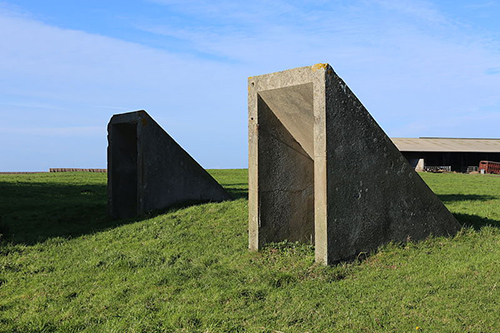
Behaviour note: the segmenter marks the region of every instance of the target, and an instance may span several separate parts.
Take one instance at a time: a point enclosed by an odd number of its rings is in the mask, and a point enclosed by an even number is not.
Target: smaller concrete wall
[[[413,158],[408,160],[409,164],[418,172],[422,172],[424,171],[425,163],[424,159],[422,158]]]
[[[114,218],[123,218],[130,217],[150,211],[162,209],[187,202],[214,202],[232,199],[228,193],[181,147],[144,111],[137,111],[113,116],[108,125],[108,211],[110,216]]]

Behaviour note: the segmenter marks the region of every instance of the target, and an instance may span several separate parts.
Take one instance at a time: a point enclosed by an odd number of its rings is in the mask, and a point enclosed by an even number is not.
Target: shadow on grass
[[[107,190],[106,185],[78,185],[58,183],[50,183],[26,182],[14,183],[0,182],[0,231],[3,235],[2,240],[10,243],[31,245],[55,237],[74,237],[95,232],[130,222],[132,220],[112,220],[107,217]]]
[[[455,218],[465,227],[471,227],[475,229],[476,230],[478,230],[485,226],[492,226],[498,228],[500,228],[500,221],[481,217],[476,215],[465,214],[459,213],[454,213]]]
[[[93,233],[126,224],[136,222],[153,217],[157,215],[187,207],[201,202],[189,202],[134,218],[113,220],[107,217],[107,188],[106,184],[98,185],[81,185],[57,183],[26,182],[0,182],[0,241],[16,244],[32,245],[56,237],[70,238]],[[239,188],[239,184],[229,184],[225,188],[234,199],[244,198],[248,195],[246,190]]]
[[[463,194],[447,194],[445,195],[438,195],[439,199],[443,202],[445,203],[463,201],[486,201],[498,199],[497,198],[496,196],[487,195]]]
[[[467,214],[459,213],[453,213],[456,219],[465,227],[471,227],[478,230],[485,226],[491,226],[495,227],[500,228],[500,221],[495,220],[486,218],[476,215]],[[439,199],[445,203],[457,202],[464,201],[484,201],[497,200],[499,197],[490,195],[459,194],[449,194],[445,195],[438,195]]]
[[[248,190],[246,189],[236,187],[232,187],[228,186],[229,187],[225,187],[226,191],[235,199],[239,199],[243,198],[247,199],[248,197]]]

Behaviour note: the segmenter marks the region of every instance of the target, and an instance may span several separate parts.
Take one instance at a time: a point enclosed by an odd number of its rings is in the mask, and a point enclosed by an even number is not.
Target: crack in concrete
[[[307,158],[312,161],[314,160],[307,154],[307,153],[297,140],[294,139],[295,141],[300,147],[303,151],[300,151],[296,149],[296,148],[285,142],[280,139],[268,130],[264,130],[266,133],[277,141],[288,147],[296,152],[301,155]],[[290,134],[292,137],[293,139],[293,136]]]
[[[296,190],[284,189],[280,189],[264,190],[259,191],[262,193],[281,192],[286,192],[297,193],[305,191],[309,189],[313,188],[313,186],[308,186],[302,189]]]

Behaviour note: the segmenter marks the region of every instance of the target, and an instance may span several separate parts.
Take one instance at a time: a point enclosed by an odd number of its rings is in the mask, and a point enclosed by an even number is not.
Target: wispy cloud
[[[491,112],[483,111],[481,112],[472,112],[450,118],[442,122],[434,122],[424,119],[414,120],[403,125],[394,131],[394,136],[399,137],[439,136],[444,137],[462,137],[481,138],[485,137],[498,138],[498,135],[488,129],[489,124],[500,124],[500,112]],[[456,128],[461,128],[461,131],[456,131]]]
[[[499,7],[499,3],[496,1],[482,1],[484,2],[478,1],[473,2],[475,3],[469,3],[464,6],[465,8],[472,9],[481,9],[490,8]]]
[[[396,12],[400,15],[404,15],[411,18],[420,20],[426,23],[445,25],[452,25],[456,23],[448,17],[442,14],[438,8],[434,3],[429,1],[415,0],[374,0],[373,2],[380,6]]]
[[[493,68],[488,68],[485,70],[485,74],[490,75],[495,75],[500,74],[500,67],[497,67]]]
[[[102,135],[105,130],[103,127],[97,126],[92,127],[86,126],[81,126],[79,127],[66,127],[44,128],[16,127],[8,127],[0,128],[0,132],[4,134],[11,134],[17,135],[17,134],[34,136],[45,137],[85,137],[98,135]]]

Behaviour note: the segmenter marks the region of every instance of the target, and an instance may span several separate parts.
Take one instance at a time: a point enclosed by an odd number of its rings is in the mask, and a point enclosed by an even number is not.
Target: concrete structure
[[[154,210],[163,209],[170,206],[187,202],[221,201],[230,199],[229,194],[181,147],[144,111],[137,111],[123,114],[114,115],[108,125],[108,213],[113,218],[126,218]]]
[[[411,166],[415,168],[415,171],[419,172],[423,172],[425,169],[425,162],[423,158],[419,158],[415,159],[412,159],[409,161]],[[414,166],[412,162],[413,161],[415,161],[416,162]]]
[[[348,87],[334,72],[328,64],[318,64],[311,67],[305,67],[249,78],[249,249],[258,251],[265,243],[286,240],[315,243],[316,262],[332,264],[375,249],[382,244],[391,241],[419,240],[431,235],[450,235],[459,231],[460,225],[418,175]]]
[[[465,172],[469,166],[473,166],[478,167],[481,160],[494,161],[500,162],[500,139],[461,138],[445,138],[423,137],[421,138],[391,138],[393,142],[411,164],[417,167],[416,161],[421,160],[422,168],[437,166],[450,166],[452,171]]]

